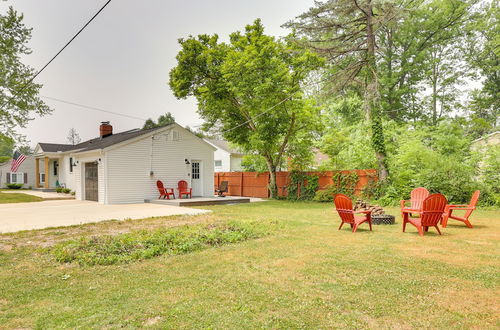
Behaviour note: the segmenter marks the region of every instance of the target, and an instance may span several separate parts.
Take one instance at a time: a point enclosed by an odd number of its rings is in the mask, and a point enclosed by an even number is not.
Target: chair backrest
[[[426,188],[422,187],[419,187],[412,190],[410,197],[411,208],[414,209],[421,209],[422,207],[422,202],[429,196],[429,192]]]
[[[336,207],[336,209],[343,222],[352,223],[354,223],[354,215],[352,201],[349,197],[343,194],[336,194],[334,199],[334,203]]]
[[[445,196],[441,194],[430,194],[422,203],[422,207],[421,220],[422,226],[436,226],[441,219],[443,215],[444,210],[447,204],[447,200]]]
[[[178,182],[178,188],[180,191],[184,191],[188,189],[188,183],[186,181],[182,180]]]
[[[161,190],[165,189],[164,188],[164,186],[162,182],[163,181],[157,180],[156,184],[158,189]]]
[[[469,206],[469,207],[474,208],[476,207],[480,194],[480,190],[476,190],[473,194],[470,201]],[[469,216],[470,216],[473,211],[472,208],[471,210],[467,210],[464,216],[467,220]]]
[[[228,190],[228,181],[222,181],[219,186],[219,191],[222,192],[227,192]]]

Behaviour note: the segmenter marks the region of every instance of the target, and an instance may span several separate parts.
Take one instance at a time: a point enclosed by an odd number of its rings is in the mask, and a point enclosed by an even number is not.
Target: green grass
[[[76,262],[81,265],[109,265],[153,258],[165,254],[174,255],[183,254],[211,247],[240,242],[249,239],[262,237],[267,234],[266,226],[261,223],[244,223],[234,221],[207,225],[194,225],[171,228],[163,228],[152,230],[141,230],[119,235],[84,236],[78,239],[70,240],[58,243],[54,248],[50,249],[54,254],[57,260],[61,262]]]
[[[38,202],[43,200],[43,199],[39,197],[26,194],[21,193],[23,192],[15,193],[4,193],[0,190],[0,204],[9,203],[17,203],[34,202]]]
[[[499,327],[499,212],[479,210],[471,216],[475,229],[469,229],[457,222],[450,223],[441,237],[431,230],[422,239],[411,225],[406,234],[401,232],[401,223],[391,226],[374,226],[374,232],[369,232],[364,224],[354,235],[347,228],[338,231],[339,219],[330,204],[271,202],[209,207],[215,213],[193,217],[178,217],[147,219],[139,221],[111,222],[4,235],[0,235],[0,327],[11,328],[121,328],[151,327],[156,328],[466,328],[486,329]],[[81,236],[120,235],[148,228],[159,228],[192,222],[208,224],[235,220],[242,223],[280,223],[271,234],[263,237],[177,255],[165,254],[153,258],[106,266],[81,266],[76,263],[59,263],[50,247],[68,239],[73,241]],[[397,209],[389,209],[390,213],[397,215]]]

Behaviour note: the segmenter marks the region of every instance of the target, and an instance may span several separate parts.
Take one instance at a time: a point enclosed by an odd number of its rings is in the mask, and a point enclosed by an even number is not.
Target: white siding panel
[[[106,155],[107,162],[108,180],[107,202],[112,204],[123,203],[137,203],[142,202],[146,199],[154,199],[158,197],[156,181],[161,180],[166,187],[176,188],[179,180],[186,180],[190,185],[190,176],[191,166],[184,163],[186,159],[190,160],[194,159],[203,161],[203,195],[208,196],[213,195],[213,184],[214,162],[213,149],[203,141],[182,128],[173,128],[180,133],[180,140],[172,141],[172,135],[165,132],[156,134],[153,138],[148,137],[108,151]],[[149,175],[151,170],[154,175]]]

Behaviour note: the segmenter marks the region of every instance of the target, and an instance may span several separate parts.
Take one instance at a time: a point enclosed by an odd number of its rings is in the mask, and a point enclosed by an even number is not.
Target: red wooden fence
[[[269,172],[262,173],[256,172],[216,172],[214,175],[214,185],[216,189],[222,181],[228,181],[228,195],[236,196],[255,197],[265,198],[269,197],[268,185],[269,181]],[[334,184],[333,179],[336,173],[348,174],[355,173],[358,175],[358,181],[355,190],[355,195],[360,195],[365,187],[369,184],[370,180],[378,178],[376,169],[369,169],[367,170],[355,170],[335,171],[313,172],[308,172],[308,174],[315,174],[319,176],[319,189],[324,189],[327,185]],[[289,172],[277,172],[276,178],[279,196],[286,196],[287,193],[286,188],[290,182]]]

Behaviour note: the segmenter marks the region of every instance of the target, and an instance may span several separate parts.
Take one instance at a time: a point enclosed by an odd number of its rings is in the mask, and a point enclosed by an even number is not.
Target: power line
[[[58,55],[62,53],[67,46],[88,26],[101,12],[112,0],[108,0],[85,24],[59,51],[44,65],[41,69],[18,90],[5,102],[1,105],[0,109],[1,108],[12,100],[16,96],[32,83],[34,79],[50,65],[55,59]]]
[[[48,96],[41,95],[42,98],[48,99],[62,103],[63,103],[83,108],[91,110],[98,111],[115,115],[129,118],[144,121],[148,120],[146,119],[142,118],[124,114],[107,110],[100,108],[95,107],[77,103],[56,98]]]

